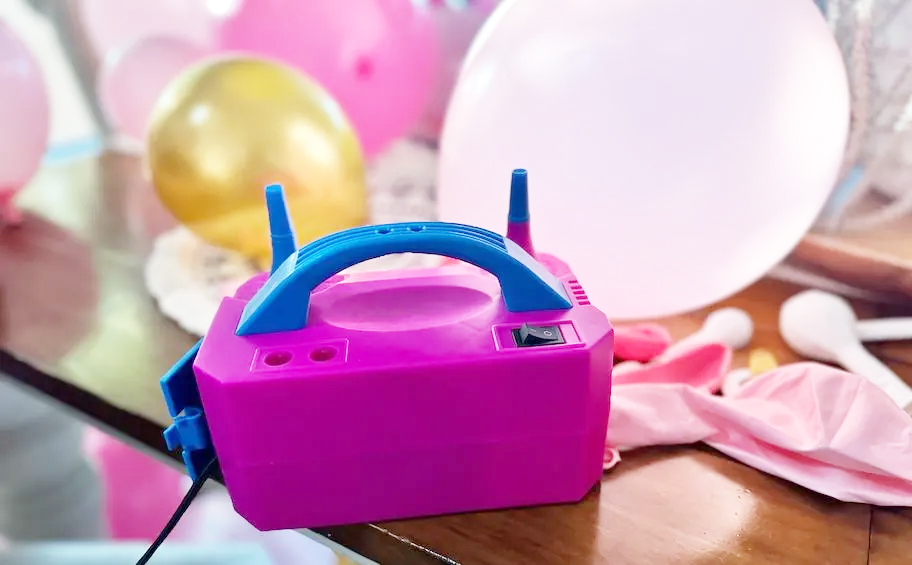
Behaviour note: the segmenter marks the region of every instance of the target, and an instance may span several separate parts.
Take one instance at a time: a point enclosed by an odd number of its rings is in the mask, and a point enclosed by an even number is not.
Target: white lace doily
[[[234,293],[241,284],[257,273],[253,264],[238,254],[209,245],[186,228],[179,226],[159,236],[156,240],[145,267],[146,286],[164,314],[190,333],[200,336],[207,331],[222,299]],[[433,220],[436,216],[434,189],[437,156],[433,149],[420,143],[406,140],[395,144],[372,164],[368,172],[371,223]],[[401,254],[378,258],[352,267],[348,272],[357,271],[424,267],[441,263],[441,257],[414,254]]]

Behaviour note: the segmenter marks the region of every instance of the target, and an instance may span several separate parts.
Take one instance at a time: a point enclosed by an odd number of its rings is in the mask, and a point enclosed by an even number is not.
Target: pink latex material
[[[572,309],[516,313],[506,311],[497,279],[475,267],[455,263],[438,268],[332,276],[312,293],[308,326],[298,331],[238,337],[235,332],[242,308],[265,279],[256,276],[223,302],[193,364],[214,446],[236,511],[261,530],[322,526],[535,504],[578,501],[600,480],[610,399],[613,331],[604,315],[588,303],[569,269],[555,272],[575,302]],[[511,333],[525,323],[558,326],[566,343],[544,347],[518,347]]]
[[[118,540],[154,540],[179,504],[187,489],[183,484],[183,474],[177,470],[168,466],[98,430],[90,429],[86,436],[86,446],[88,454],[95,462],[104,485],[106,517],[111,537]],[[181,537],[178,529],[174,537]]]
[[[165,36],[183,39],[192,43],[209,47],[214,45],[216,21],[215,14],[207,8],[207,0],[80,0],[77,4],[79,16],[89,41],[100,59],[104,59],[149,37]]]
[[[524,0],[503,3],[495,10],[468,52],[448,108],[440,145],[438,204],[440,219],[497,230],[508,213],[506,199],[490,197],[501,193],[503,174],[519,164],[535,173],[529,196],[538,239],[571,264],[593,301],[614,323],[662,317],[712,304],[759,279],[791,251],[813,224],[830,195],[842,163],[849,123],[849,94],[844,59],[815,2],[787,0]],[[622,244],[606,245],[619,234],[627,234]]]
[[[695,347],[661,362],[645,364],[634,370],[624,371],[613,376],[614,385],[635,384],[685,384],[708,393],[714,393],[720,390],[725,374],[730,366],[732,355],[731,349],[722,344],[713,343]]]
[[[428,11],[410,0],[351,0],[315,1],[285,0],[244,0],[239,10],[222,24],[219,35],[222,48],[248,52],[278,59],[299,69],[325,87],[339,103],[358,132],[365,154],[372,156],[414,127],[430,95],[438,61],[436,39]]]
[[[124,50],[111,53],[106,57],[98,81],[99,100],[110,124],[117,132],[135,140],[144,141],[147,124],[153,108],[167,84],[184,70],[207,55],[208,51],[205,47],[180,38],[164,36],[142,38]]]
[[[666,328],[658,324],[647,324],[642,324],[615,326],[615,355],[617,359],[628,361],[646,362],[656,357],[665,351],[671,343],[672,339],[670,334]]]
[[[19,212],[14,207],[12,199],[16,192],[31,180],[38,169],[48,142],[50,130],[50,107],[46,84],[39,64],[28,48],[6,23],[0,19],[0,223],[16,223],[20,220]]]
[[[752,467],[839,500],[887,506],[912,506],[912,419],[882,391],[864,378],[816,362],[786,365],[752,379],[728,398],[714,395],[728,369],[731,353],[724,346],[708,345],[688,351],[668,361],[617,375],[613,383],[611,416],[604,465],[607,470],[620,461],[619,450],[655,445],[670,445],[702,442]],[[626,338],[619,332],[616,337],[619,342]]]

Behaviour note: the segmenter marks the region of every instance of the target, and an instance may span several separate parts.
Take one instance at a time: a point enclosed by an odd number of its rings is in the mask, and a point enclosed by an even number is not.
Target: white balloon
[[[838,175],[849,124],[849,94],[844,62],[830,30],[811,0],[508,0],[496,9],[469,51],[449,107],[442,137],[438,185],[441,220],[469,223],[501,231],[505,223],[511,169],[529,170],[533,233],[539,250],[556,254],[569,263],[594,302],[612,319],[648,318],[689,311],[723,299],[759,279],[797,244],[823,207]]]

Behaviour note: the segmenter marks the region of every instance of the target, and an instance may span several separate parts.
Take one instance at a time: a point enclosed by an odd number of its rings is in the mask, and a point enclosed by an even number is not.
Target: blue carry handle
[[[402,223],[354,228],[319,239],[293,253],[275,270],[266,283],[245,306],[236,331],[238,336],[299,330],[306,326],[311,292],[326,279],[351,266],[389,254],[412,252],[446,256],[473,264],[493,274],[499,279],[506,308],[511,312],[570,309],[571,305],[560,281],[522,248],[502,236],[482,228],[441,222],[425,223]]]

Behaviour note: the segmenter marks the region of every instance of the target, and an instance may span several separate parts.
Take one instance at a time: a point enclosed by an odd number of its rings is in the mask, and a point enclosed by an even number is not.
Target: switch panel
[[[558,326],[554,325],[537,325],[523,324],[520,328],[514,329],[513,332],[515,342],[518,347],[533,347],[540,346],[557,345],[565,343],[563,336]]]

